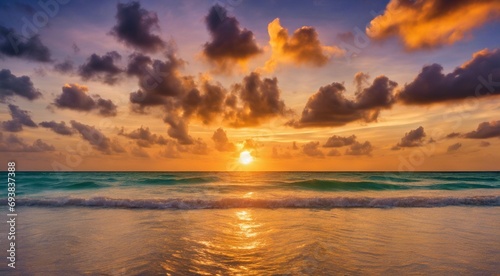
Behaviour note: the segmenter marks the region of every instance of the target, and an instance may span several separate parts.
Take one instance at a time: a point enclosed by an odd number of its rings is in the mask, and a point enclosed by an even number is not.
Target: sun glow
[[[251,163],[254,159],[252,155],[251,155],[249,151],[244,151],[240,153],[239,162],[244,165],[247,165]]]

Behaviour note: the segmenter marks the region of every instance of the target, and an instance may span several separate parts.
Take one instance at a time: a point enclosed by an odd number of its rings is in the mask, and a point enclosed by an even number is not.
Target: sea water
[[[500,172],[440,173],[268,172],[175,172],[17,172],[16,177],[17,208],[16,241],[16,270],[7,267],[7,243],[2,243],[0,272],[14,272],[20,275],[76,275],[89,274],[118,275],[261,275],[404,274],[498,274],[500,268]],[[5,223],[0,225],[2,241],[6,241],[9,226]],[[6,189],[2,193],[2,208],[6,209]]]

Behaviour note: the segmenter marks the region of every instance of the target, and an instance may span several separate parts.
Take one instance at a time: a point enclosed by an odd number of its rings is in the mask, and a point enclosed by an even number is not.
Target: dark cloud
[[[74,68],[74,63],[70,60],[67,59],[63,61],[58,63],[56,63],[54,64],[53,69],[54,70],[57,72],[64,74],[68,74],[73,72]]]
[[[188,126],[186,122],[180,118],[178,118],[174,116],[168,116],[163,120],[169,125],[168,134],[169,136],[177,140],[179,144],[184,145],[194,144],[193,143],[193,139],[188,133]]]
[[[456,143],[451,145],[447,148],[447,152],[451,152],[456,151],[463,145],[460,143]]]
[[[96,109],[98,110],[100,115],[108,117],[109,116],[116,116],[117,114],[117,107],[111,100],[107,99],[103,99],[98,96],[99,95],[94,95],[96,99]]]
[[[341,154],[339,150],[335,149],[331,149],[327,154],[327,156],[340,156]]]
[[[424,129],[422,126],[418,127],[418,128],[405,133],[404,137],[402,137],[400,142],[395,146],[391,149],[396,150],[397,150],[403,147],[417,147],[422,145],[424,140],[426,136]]]
[[[119,41],[123,42],[128,46],[147,52],[156,52],[165,48],[165,42],[157,35],[152,33],[154,29],[159,29],[159,22],[157,14],[154,12],[148,11],[142,8],[139,2],[133,2],[127,3],[117,3],[117,11],[116,15],[117,23],[112,29],[111,34],[116,37]]]
[[[272,79],[268,78],[261,79],[258,73],[253,72],[248,76],[246,76],[241,84],[236,84],[234,87],[234,92],[238,97],[241,106],[233,109],[226,113],[225,118],[232,127],[245,127],[258,125],[264,120],[280,116],[284,116],[290,112],[286,107],[284,102],[280,96],[281,93],[278,87],[278,81],[276,77]]]
[[[291,37],[289,37],[288,30],[281,26],[279,18],[275,18],[272,22],[268,24],[268,31],[270,38],[269,44],[270,43],[272,50],[272,55],[270,60],[266,64],[266,70],[273,71],[277,64],[281,62],[287,62],[299,65],[306,64],[304,65],[321,66],[325,65],[332,56],[335,55],[339,56],[344,54],[344,51],[335,46],[325,46],[321,44],[317,31],[312,27],[308,26],[304,26],[296,30]]]
[[[212,140],[213,140],[215,144],[215,148],[219,151],[223,152],[226,151],[231,152],[236,150],[234,143],[231,143],[228,138],[226,133],[222,128],[218,128],[214,133],[212,136]]]
[[[2,133],[0,133],[0,152],[39,152],[54,151],[55,147],[44,142],[40,139],[35,140],[32,145],[25,143],[23,139],[13,134],[11,134],[4,138]]]
[[[19,107],[15,105],[10,104],[8,105],[10,114],[12,118],[12,120],[2,122],[2,126],[5,131],[14,132],[18,132],[22,130],[22,126],[35,127],[37,127],[36,123],[32,120],[29,112],[25,110],[20,109]]]
[[[122,135],[131,139],[136,140],[137,145],[141,147],[150,147],[155,144],[162,145],[166,145],[167,141],[163,136],[155,134],[150,131],[148,127],[145,128],[141,126],[141,127],[129,133],[126,133],[123,128],[121,130],[118,135]]]
[[[459,137],[460,135],[460,133],[455,132],[451,132],[453,133],[449,133],[448,135],[444,136],[449,139]]]
[[[93,148],[106,154],[119,153],[124,151],[122,147],[117,143],[112,141],[101,132],[94,127],[80,123],[76,121],[72,120],[71,125],[81,136],[85,140],[89,142],[93,147]]]
[[[323,158],[324,157],[324,153],[320,150],[320,144],[321,143],[312,141],[307,143],[302,146],[302,152],[308,156],[313,157]]]
[[[294,150],[298,150],[299,148],[297,145],[296,141],[293,141],[292,144],[292,149]]]
[[[7,69],[2,69],[0,72],[0,102],[4,102],[8,97],[12,97],[16,95],[23,97],[29,100],[33,100],[38,98],[42,96],[39,90],[34,87],[32,82],[28,76],[17,77],[11,73],[11,71]]]
[[[71,135],[74,133],[73,129],[65,124],[65,122],[61,121],[62,122],[58,123],[54,121],[44,121],[38,124],[40,125],[40,126],[45,128],[49,128],[50,129],[56,133],[63,135]]]
[[[333,136],[329,138],[325,144],[324,143],[323,147],[335,147],[333,148],[347,146],[352,144],[356,141],[356,137],[357,136],[353,135],[347,137],[343,137],[335,135],[333,135]]]
[[[491,143],[486,141],[481,141],[480,144],[481,147],[487,147],[491,145]]]
[[[348,149],[347,148],[345,154],[348,155],[366,155],[370,156],[373,149],[373,148],[370,142],[369,141],[365,141],[364,143],[357,142],[353,143]]]
[[[0,25],[0,57],[16,57],[34,61],[43,62],[51,62],[51,55],[50,51],[41,41],[38,35],[35,35],[29,38],[25,38],[16,33],[13,29],[10,29]]]
[[[470,132],[465,134],[466,139],[467,138],[476,139],[484,139],[496,137],[500,137],[500,121],[483,122],[479,124],[476,130]]]
[[[153,61],[149,56],[139,53],[134,53],[129,56],[129,64],[128,62],[126,73],[129,75],[140,77],[144,75],[148,74],[147,67],[153,63]]]
[[[367,109],[387,108],[391,107],[394,102],[393,92],[397,85],[397,83],[388,79],[388,78],[384,76],[380,76],[375,78],[371,86],[363,89],[360,92],[356,93],[356,109],[368,110]]]
[[[58,96],[52,104],[59,108],[65,108],[80,111],[91,111],[96,110],[100,115],[105,116],[115,116],[117,113],[117,107],[111,100],[107,100],[103,99],[98,95],[88,95],[88,88],[85,86],[77,84],[67,84],[62,87],[62,94]]]
[[[249,30],[240,28],[238,20],[234,17],[229,17],[225,8],[215,4],[210,10],[205,19],[206,24],[211,36],[211,41],[204,44],[203,48],[203,53],[209,60],[214,62],[222,69],[239,61],[245,61],[258,54],[262,51],[256,43],[253,33]]]
[[[102,56],[96,54],[92,54],[87,60],[84,64],[79,67],[79,74],[84,81],[90,80],[94,80],[103,82],[107,84],[111,85],[115,84],[118,80],[118,76],[122,71],[115,63],[121,59],[121,55],[115,51],[110,52]]]
[[[255,126],[266,120],[276,117],[285,115],[290,112],[282,101],[276,77],[272,79],[266,78],[262,79],[258,73],[252,73],[244,78],[242,83],[233,84],[231,94],[221,85],[202,78],[197,83],[193,76],[184,76],[178,71],[185,63],[172,53],[168,55],[166,61],[154,60],[147,56],[135,53],[131,55],[127,69],[127,74],[138,77],[140,90],[130,94],[130,100],[134,111],[146,113],[148,108],[156,106],[162,107],[165,113],[165,121],[169,126],[169,136],[177,140],[181,144],[189,144],[193,141],[186,131],[191,120],[198,119],[204,124],[209,125],[220,120],[233,127],[240,127]]]
[[[189,76],[182,76],[179,71],[185,62],[172,54],[167,54],[167,61],[155,60],[143,55],[135,54],[130,57],[130,61],[127,70],[128,74],[135,75],[139,78],[139,91],[130,93],[130,100],[137,110],[141,110],[146,107],[172,104],[172,102],[182,98],[189,91],[195,87],[193,78]]]
[[[7,120],[9,121],[5,121],[1,122],[2,129],[5,131],[12,132],[19,132],[23,130],[22,125],[19,121],[13,120]]]
[[[211,123],[218,116],[224,112],[225,106],[226,90],[219,84],[212,84],[207,81],[203,81],[200,88],[202,92],[197,89],[193,89],[184,97],[182,101],[183,115],[188,117],[194,114],[205,124]]]
[[[349,99],[344,96],[345,88],[343,84],[335,82],[329,85],[321,87],[318,91],[309,98],[299,120],[292,120],[286,124],[296,127],[321,126],[339,126],[344,125],[350,122],[361,120],[368,122],[376,121],[381,109],[386,109],[391,108],[394,102],[393,96],[393,92],[397,84],[384,76],[379,76],[373,81],[372,85],[363,89],[356,94],[354,100]]]
[[[440,64],[435,64],[424,66],[418,76],[410,83],[405,85],[403,89],[399,92],[397,96],[400,101],[406,104],[417,104],[422,105],[448,101],[461,100],[471,97],[482,97],[500,94],[500,49],[496,49],[492,51],[486,49],[475,53],[472,59],[458,67],[452,72],[447,74],[443,74],[443,68]]]

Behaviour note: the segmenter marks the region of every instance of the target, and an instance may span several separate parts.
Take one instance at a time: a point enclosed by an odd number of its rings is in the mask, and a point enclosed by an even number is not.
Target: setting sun
[[[251,163],[254,159],[252,155],[251,155],[249,151],[244,151],[240,153],[239,162],[244,165],[247,165]]]

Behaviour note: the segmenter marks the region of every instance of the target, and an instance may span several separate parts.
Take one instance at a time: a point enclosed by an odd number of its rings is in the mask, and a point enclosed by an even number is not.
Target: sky
[[[43,0],[0,2],[0,163],[15,161],[19,170],[74,171],[102,170],[151,171],[391,171],[498,170],[500,162],[500,21],[500,2],[493,0],[288,1],[215,0],[211,1],[107,1]]]

